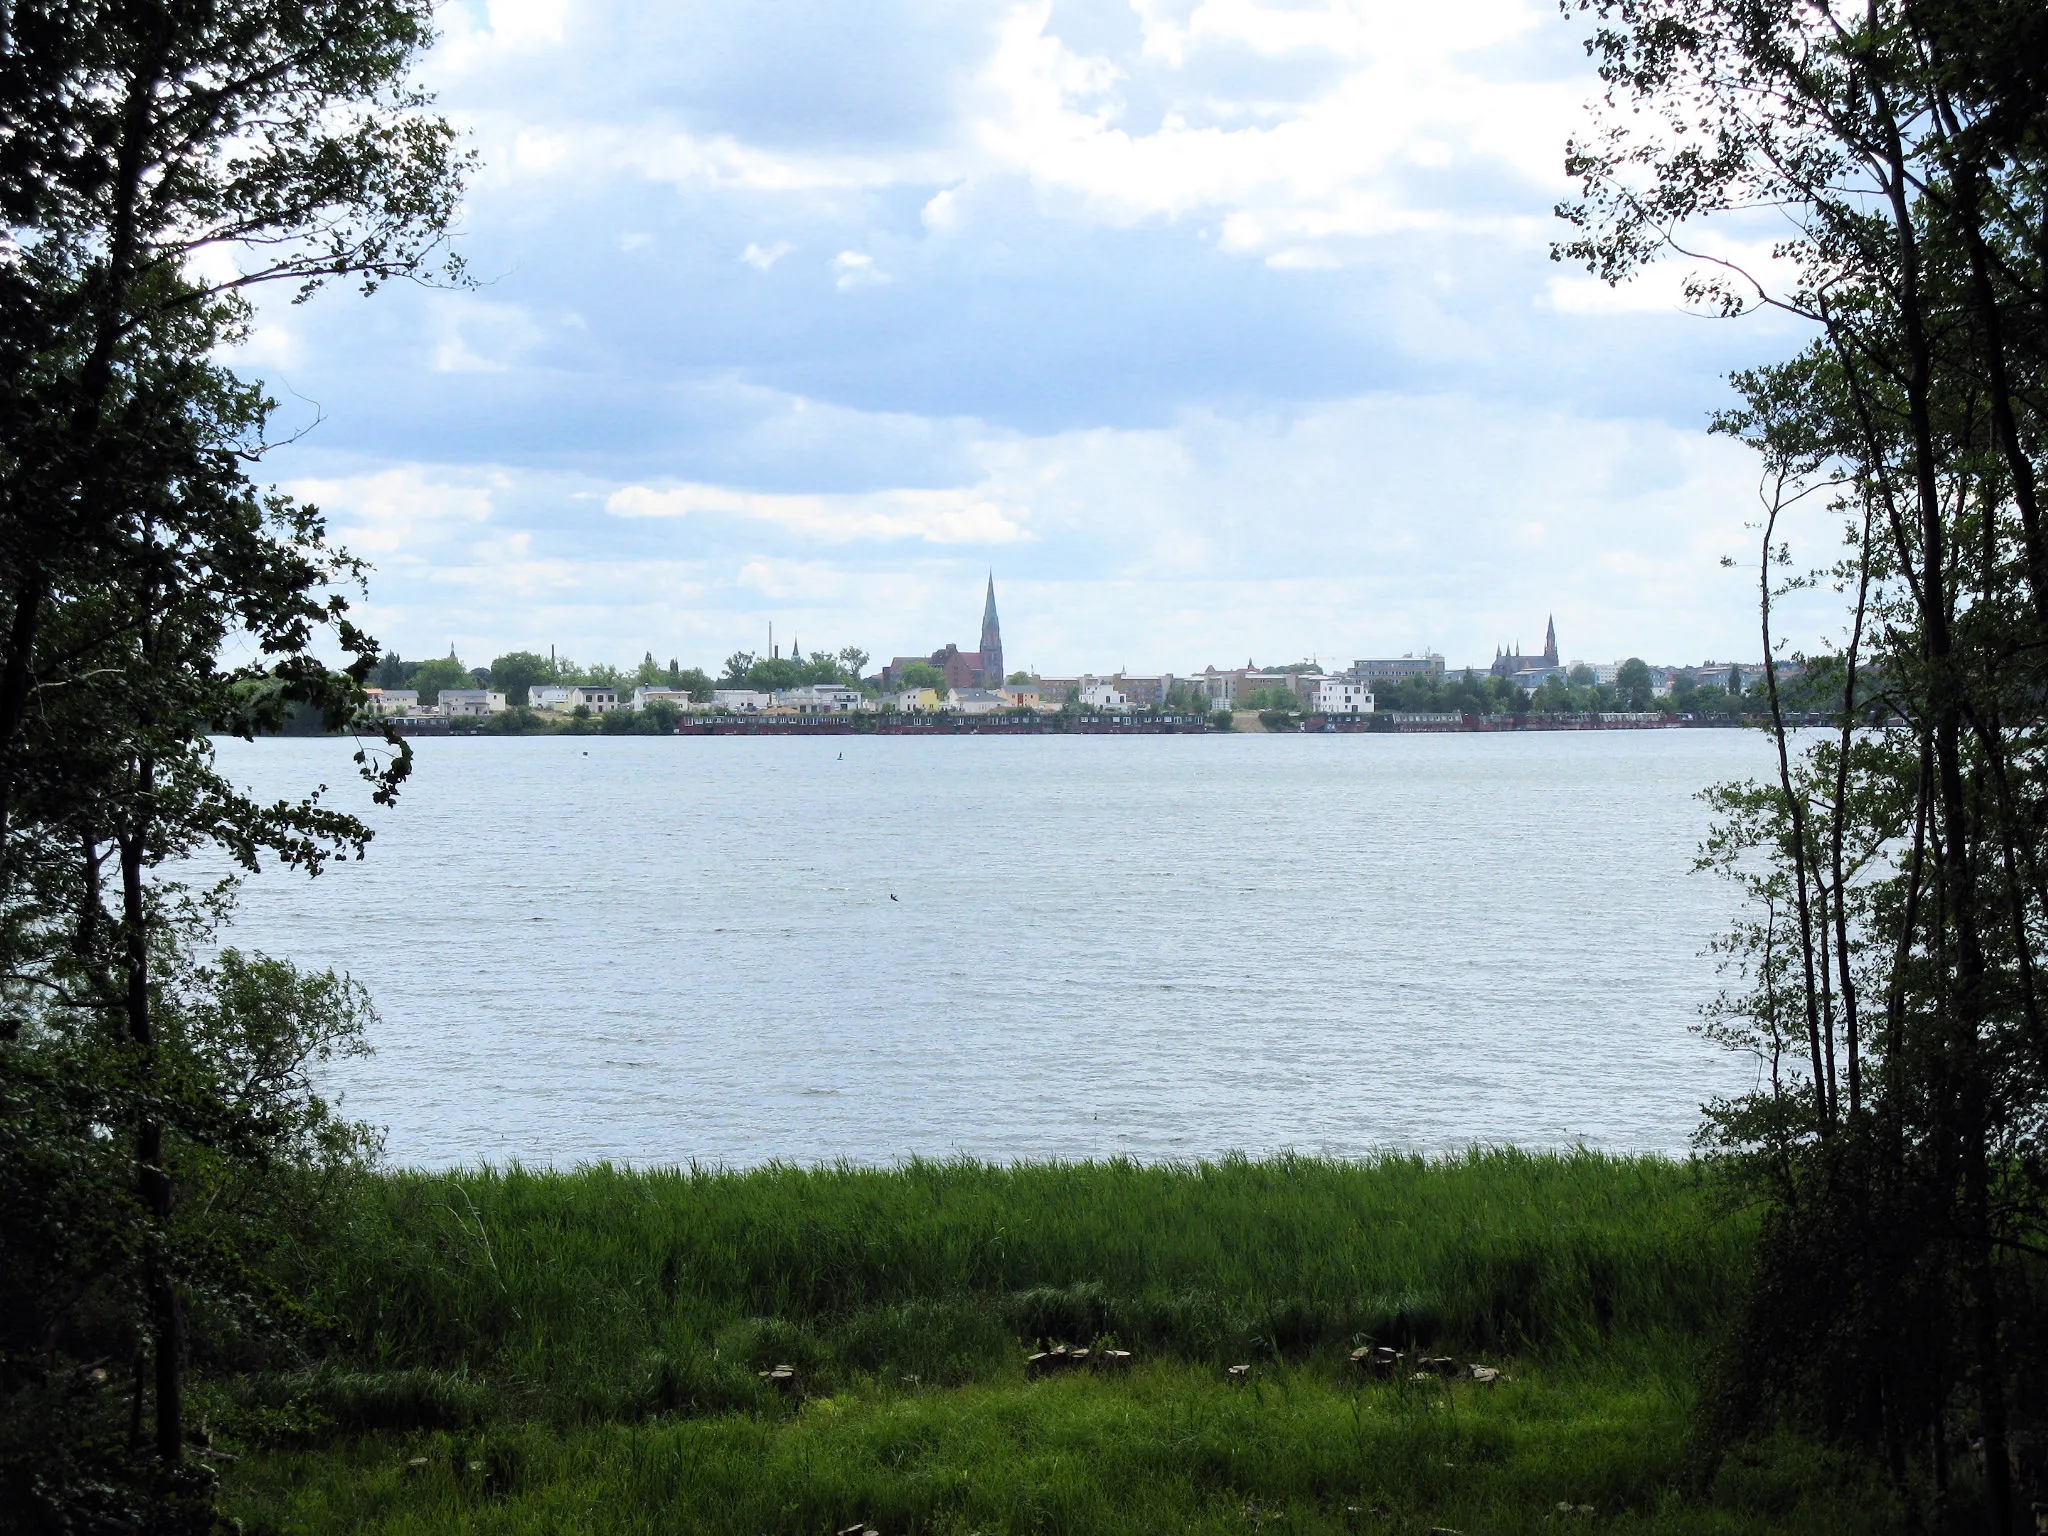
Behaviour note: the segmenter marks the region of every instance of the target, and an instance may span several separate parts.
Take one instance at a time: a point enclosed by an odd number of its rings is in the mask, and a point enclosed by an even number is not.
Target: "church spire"
[[[1003,659],[1003,649],[991,570],[988,580],[979,649],[981,658],[980,667],[984,680],[982,686],[993,689],[1002,688],[1007,680]]]
[[[1553,615],[1548,618],[1544,659],[1546,665],[1553,668],[1559,665],[1559,656]]]

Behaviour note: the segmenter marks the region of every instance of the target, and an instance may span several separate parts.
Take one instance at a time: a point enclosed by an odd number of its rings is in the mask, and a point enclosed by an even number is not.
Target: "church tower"
[[[1560,664],[1553,616],[1550,616],[1547,627],[1546,642],[1543,658],[1544,663],[1547,667],[1554,668]]]
[[[985,688],[1000,689],[1008,679],[1004,664],[1002,644],[991,571],[988,582],[979,648]]]

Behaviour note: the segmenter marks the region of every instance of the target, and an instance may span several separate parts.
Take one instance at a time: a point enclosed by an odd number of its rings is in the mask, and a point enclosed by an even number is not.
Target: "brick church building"
[[[904,668],[914,663],[930,665],[943,672],[948,687],[954,689],[1000,689],[1006,681],[1001,637],[991,572],[988,582],[979,649],[968,652],[951,643],[927,656],[897,656],[881,670],[880,679],[885,688],[897,683]]]

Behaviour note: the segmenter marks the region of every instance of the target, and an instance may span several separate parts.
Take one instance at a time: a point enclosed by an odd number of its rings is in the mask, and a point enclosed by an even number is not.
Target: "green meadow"
[[[1693,1409],[1747,1261],[1749,1226],[1692,1163],[1497,1151],[1448,1160],[1235,1160],[1190,1166],[914,1164],[895,1169],[391,1173],[367,1179],[319,1243],[290,1252],[279,1280],[310,1309],[300,1344],[206,1361],[203,1411],[232,1509],[248,1532],[724,1532],[822,1536],[861,1524],[890,1536],[984,1532],[1851,1532],[1897,1528],[1883,1490],[1794,1440],[1709,1457],[1692,1437]],[[1367,1342],[1500,1368],[1499,1382],[1364,1375],[1349,1356]],[[1026,1355],[1052,1343],[1130,1350],[1128,1371],[1027,1377]],[[777,1390],[759,1372],[793,1365],[801,1390]]]

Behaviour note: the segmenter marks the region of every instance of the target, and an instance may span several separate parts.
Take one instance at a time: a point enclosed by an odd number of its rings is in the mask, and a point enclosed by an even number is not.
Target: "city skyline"
[[[801,635],[860,636],[880,655],[915,649],[991,561],[1004,567],[1013,652],[1051,670],[1113,656],[1148,666],[1188,653],[1422,650],[1479,658],[1551,605],[1571,611],[1584,650],[1708,654],[1738,648],[1753,628],[1753,592],[1720,558],[1748,554],[1756,478],[1747,451],[1705,431],[1729,369],[1786,352],[1785,321],[1716,322],[1682,312],[1674,267],[1614,293],[1549,258],[1566,139],[1597,87],[1574,27],[1537,0],[1464,0],[1398,16],[1352,6],[920,5],[636,8],[598,0],[467,0],[444,7],[423,77],[482,155],[455,241],[481,284],[470,292],[396,286],[371,307],[337,291],[300,306],[266,297],[239,361],[280,400],[279,435],[310,428],[264,471],[325,509],[340,540],[375,566],[363,623],[401,653],[492,652],[539,633],[575,653],[724,652],[756,643],[770,614]]]

